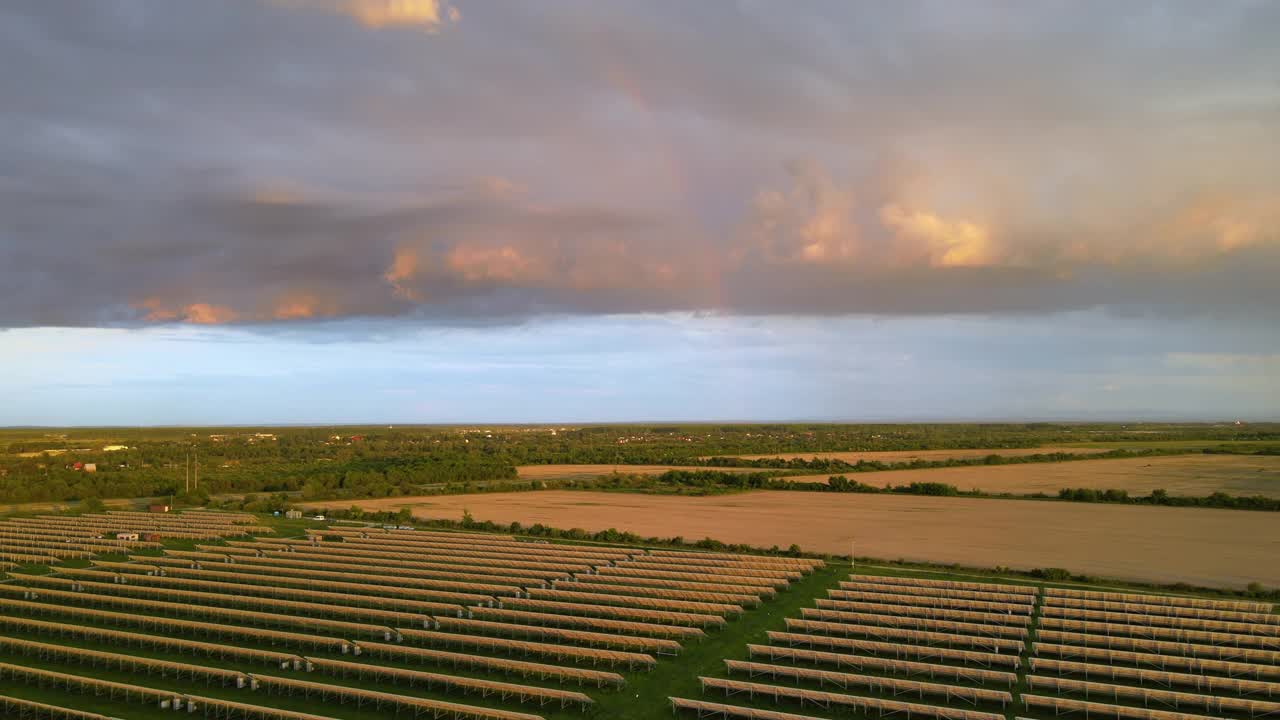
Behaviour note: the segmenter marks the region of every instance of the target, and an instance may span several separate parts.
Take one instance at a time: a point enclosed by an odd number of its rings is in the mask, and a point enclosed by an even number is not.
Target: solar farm
[[[848,573],[849,566],[814,559],[532,541],[508,535],[365,526],[314,527],[282,532],[251,514],[193,511],[177,514],[122,512],[0,520],[0,550],[8,578],[0,584],[0,716],[35,718],[156,718],[176,715],[260,720],[397,718],[506,719],[682,716],[782,720],[897,715],[962,720],[1073,715],[1139,720],[1280,718],[1280,615],[1258,603],[1009,584]]]
[[[1195,720],[1201,717],[1242,718],[1280,717],[1280,617],[1266,604],[1114,592],[854,574],[787,623],[784,631],[768,631],[768,644],[748,644],[748,660],[724,659],[723,677],[700,676],[703,698],[668,698],[674,712],[702,718],[792,720],[836,717],[847,713],[959,720],[1002,720],[1010,716],[1046,718],[1067,715],[1133,720]]]
[[[375,717],[528,719],[550,715],[600,716],[593,695],[624,692],[628,677],[646,673],[780,593],[824,563],[807,559],[713,555],[604,546],[536,543],[501,535],[374,528],[312,529],[303,537],[280,538],[250,515],[191,512],[176,516],[118,512],[71,518],[49,516],[0,522],[11,572],[0,587],[0,679],[10,716],[47,717],[137,717],[183,714],[212,718],[354,718]],[[48,564],[48,573],[18,572],[16,565]],[[182,540],[190,549],[166,547],[165,540]]]

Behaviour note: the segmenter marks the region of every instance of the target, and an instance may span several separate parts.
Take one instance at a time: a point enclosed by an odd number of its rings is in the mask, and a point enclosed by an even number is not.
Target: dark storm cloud
[[[1280,301],[1273,278],[1280,265],[1280,152],[1277,148],[1280,8],[1273,3],[1031,3],[1022,5],[933,3],[429,3],[392,5],[371,0],[188,2],[8,2],[0,21],[0,326],[280,322],[353,317],[407,318],[436,323],[504,322],[541,313],[621,313],[677,310],[817,314],[1039,313],[1094,306],[1172,313],[1256,313]]]

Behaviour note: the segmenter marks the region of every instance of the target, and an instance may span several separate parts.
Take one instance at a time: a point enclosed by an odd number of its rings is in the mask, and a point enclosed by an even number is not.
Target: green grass
[[[747,659],[746,644],[767,642],[767,630],[785,630],[785,617],[799,617],[801,607],[812,606],[814,598],[822,596],[850,572],[848,563],[829,563],[826,567],[807,576],[756,609],[744,613],[738,619],[730,621],[723,630],[700,642],[685,643],[685,649],[679,658],[660,660],[657,668],[649,673],[629,676],[627,687],[620,693],[598,698],[599,717],[620,718],[627,720],[652,720],[671,717],[670,707],[666,700],[669,696],[701,698],[699,676],[725,676],[724,659]]]

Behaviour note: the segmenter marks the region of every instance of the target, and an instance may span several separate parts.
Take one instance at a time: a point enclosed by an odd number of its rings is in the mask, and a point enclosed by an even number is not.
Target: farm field
[[[21,512],[46,512],[57,511],[77,504],[76,500],[62,502],[46,502],[11,504],[0,504],[0,515]],[[140,499],[131,498],[117,498],[104,500],[103,505],[108,508],[118,509],[125,508],[138,504]],[[141,499],[141,500],[145,501],[151,498]]]
[[[517,468],[519,478],[523,480],[541,480],[590,479],[615,472],[642,475],[658,475],[673,470],[701,471],[709,469],[701,466],[666,465],[591,464],[550,464],[546,465],[522,465]],[[732,468],[714,468],[715,470],[725,472],[759,472],[759,469],[751,468],[736,469]]]
[[[898,451],[853,451],[778,453],[728,456],[746,460],[773,459],[789,460],[794,459],[825,459],[856,463],[860,461],[894,463],[910,462],[915,460],[936,461],[955,459],[974,459],[994,455],[1009,457],[1022,457],[1039,454],[1066,453],[1085,455],[1104,453],[1114,448],[1053,446],[1049,447],[1019,448],[939,449]]]
[[[1261,495],[1280,498],[1280,456],[1226,455],[1195,454],[1138,458],[1099,459],[1081,463],[1035,463],[1012,465],[942,468],[894,471],[885,475],[848,475],[869,484],[905,485],[914,482],[939,482],[953,485],[963,491],[977,489],[990,493],[1032,494],[1036,493],[1055,494],[1062,488],[1123,489],[1134,495],[1145,495],[1156,489],[1165,489],[1170,495],[1203,496],[1218,492],[1242,496]],[[786,479],[796,482],[826,482],[833,473],[792,476]]]
[[[959,564],[978,567],[1006,566],[1019,569],[1058,567],[1099,576],[1160,582],[1185,582],[1210,586],[1241,587],[1255,581],[1272,586],[1280,584],[1280,525],[1271,513],[1229,510],[1094,504],[1048,501],[770,491],[703,497],[667,496],[571,491],[537,491],[354,501],[365,510],[411,509],[416,517],[458,519],[466,509],[479,521],[535,523],[596,531],[614,528],[646,536],[700,538],[765,547],[798,544],[806,551],[848,554],[853,540],[857,556]]]
[[[1207,449],[1218,449],[1239,452],[1250,452],[1278,447],[1277,442],[1273,440],[1241,439],[1182,439],[1178,440],[1123,440],[1101,441],[1063,442],[1057,445],[1066,451],[1090,448],[1109,450],[1120,449],[1137,450],[1144,449],[1201,451]]]

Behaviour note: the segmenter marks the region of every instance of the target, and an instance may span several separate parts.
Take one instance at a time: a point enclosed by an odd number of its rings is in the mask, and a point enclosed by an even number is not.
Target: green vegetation
[[[1183,507],[1204,507],[1272,511],[1280,511],[1280,499],[1261,496],[1234,496],[1220,491],[1203,497],[1171,496],[1166,491],[1157,489],[1146,496],[1130,496],[1127,491],[1116,489],[1097,490],[1086,488],[1062,488],[1057,495],[1058,499],[1079,502],[1152,505]]]
[[[1280,511],[1280,499],[1261,496],[1234,496],[1220,491],[1204,497],[1173,496],[1162,490],[1155,490],[1148,496],[1130,496],[1126,490],[1064,489],[1055,496],[1038,493],[1034,494],[990,493],[979,490],[961,490],[954,485],[937,482],[913,482],[902,485],[871,485],[839,475],[829,477],[826,482],[797,482],[763,473],[735,473],[708,470],[696,471],[673,470],[659,475],[630,475],[619,473],[603,476],[593,481],[567,481],[556,486],[568,489],[607,489],[664,494],[712,495],[756,489],[843,493],[919,495],[923,496],[1045,500],[1053,499],[1077,502],[1094,502],[1192,507],[1206,507],[1263,511]],[[536,483],[503,485],[504,492],[535,488]],[[497,491],[500,486],[489,486],[486,491]]]
[[[772,458],[746,459],[722,456],[708,459],[707,464],[716,467],[737,467],[772,468],[819,473],[827,472],[850,473],[984,466],[1008,465],[1038,463],[1055,463],[1099,459],[1113,459],[1188,454],[1188,449],[1128,449],[1120,448],[1100,453],[1081,453],[1057,452],[1026,455],[1003,455],[996,453],[974,458],[948,458],[936,460],[916,459],[899,462],[861,459],[854,463],[834,458]]]
[[[32,503],[163,496],[201,505],[210,496],[252,493],[286,493],[309,500],[583,486],[564,483],[520,484],[515,467],[530,464],[654,464],[752,467],[763,471],[736,483],[689,481],[657,483],[612,478],[591,486],[601,489],[653,492],[714,493],[737,487],[765,487],[763,478],[793,472],[848,474],[888,470],[1046,462],[1187,452],[1280,453],[1280,424],[1026,424],[839,425],[835,424],[516,426],[464,427],[419,426],[401,427],[0,429],[0,503]],[[738,459],[742,455],[844,451],[909,451],[933,449],[1020,448],[1069,445],[1083,447],[1111,446],[1113,451],[1090,456],[1062,451],[1016,457],[994,453],[978,458],[884,462],[874,461]],[[198,458],[199,489],[187,483],[195,477]]]

